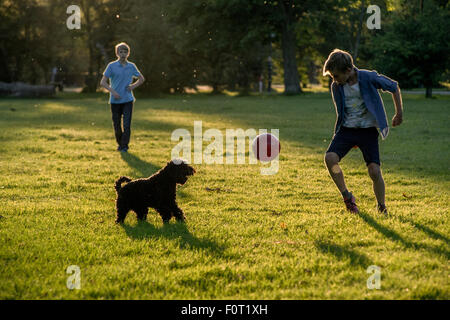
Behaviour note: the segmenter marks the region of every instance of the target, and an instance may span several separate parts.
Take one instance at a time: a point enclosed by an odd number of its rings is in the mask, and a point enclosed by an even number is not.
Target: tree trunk
[[[426,89],[426,98],[432,98],[432,92],[433,82],[432,78],[430,74],[428,74],[425,78],[423,82],[424,86]]]
[[[89,56],[88,74],[85,80],[85,84],[86,86],[83,90],[83,92],[95,92],[97,87],[97,83],[96,79],[93,74],[94,66],[94,46],[92,38],[92,29],[90,11],[91,6],[87,2],[83,2],[84,15],[86,20],[86,24],[87,40]]]
[[[319,82],[317,79],[317,66],[314,61],[310,58],[308,62],[308,79],[310,84],[319,84]]]
[[[6,51],[2,45],[0,48],[0,74],[0,81],[11,82],[12,80],[11,72],[10,71],[8,62],[7,57],[8,57]]]
[[[302,92],[299,83],[299,76],[297,67],[296,54],[296,46],[295,37],[292,20],[293,20],[292,13],[292,0],[288,1],[280,1],[279,4],[283,13],[284,18],[282,22],[282,52],[283,58],[284,76],[285,94],[297,94]]]
[[[363,0],[361,3],[361,8],[359,17],[359,21],[357,29],[357,31],[354,48],[354,56],[353,58],[355,62],[358,55],[359,47],[360,43],[363,26],[363,20],[365,13],[366,8],[365,7],[365,1]]]
[[[432,98],[432,86],[426,86],[426,98]]]
[[[22,55],[17,55],[16,58],[16,70],[14,70],[12,78],[12,82],[17,81],[22,77],[22,73],[24,66],[24,62],[22,58]]]
[[[222,81],[222,70],[221,70],[216,66],[219,66],[220,60],[220,55],[214,55],[211,60],[212,64],[212,74],[211,85],[213,89],[212,93],[215,94],[220,94],[222,91],[221,87]]]

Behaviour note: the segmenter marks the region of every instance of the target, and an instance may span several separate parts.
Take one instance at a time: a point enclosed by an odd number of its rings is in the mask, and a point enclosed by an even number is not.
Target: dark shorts
[[[339,157],[339,161],[349,152],[352,147],[358,146],[362,153],[366,164],[375,163],[380,165],[378,138],[379,134],[377,129],[375,127],[365,128],[353,128],[341,127],[339,131],[335,135],[327,151],[336,153]]]

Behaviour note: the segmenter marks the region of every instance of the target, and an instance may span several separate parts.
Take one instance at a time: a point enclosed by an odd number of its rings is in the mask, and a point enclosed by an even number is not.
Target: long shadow
[[[185,223],[175,223],[165,224],[161,227],[156,227],[146,221],[140,221],[134,226],[126,224],[121,224],[122,227],[130,238],[138,240],[164,238],[171,240],[177,241],[181,249],[204,250],[216,256],[222,256],[225,249],[225,247],[211,240],[198,238],[191,234]]]
[[[423,249],[440,256],[445,256],[447,260],[450,259],[450,252],[443,248],[428,245],[424,244],[420,244],[404,239],[401,235],[394,231],[380,224],[367,214],[359,211],[358,215],[369,225],[384,236],[392,241],[401,243],[405,247],[409,249],[420,250],[418,249]]]
[[[426,226],[414,221],[404,217],[398,217],[399,222],[408,223],[415,227],[417,229],[425,233],[431,237],[437,240],[441,240],[444,241],[448,246],[450,243],[450,239],[436,231]]]
[[[153,174],[161,168],[149,162],[143,160],[138,157],[132,153],[128,152],[121,152],[120,154],[122,159],[132,168],[136,171],[137,171],[139,175],[143,177],[147,177]]]
[[[333,255],[340,260],[350,259],[350,264],[353,265],[358,266],[366,268],[374,263],[367,257],[363,254],[357,252],[357,251],[332,243],[318,240],[314,243],[317,249],[324,253],[329,253]]]

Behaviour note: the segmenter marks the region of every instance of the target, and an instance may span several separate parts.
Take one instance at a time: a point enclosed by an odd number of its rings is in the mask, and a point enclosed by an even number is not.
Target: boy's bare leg
[[[328,152],[325,156],[325,162],[331,177],[335,183],[337,187],[341,193],[348,189],[346,187],[343,173],[338,163],[339,161],[339,157],[336,153],[332,152]]]
[[[371,163],[368,165],[368,169],[369,175],[373,182],[373,188],[377,201],[379,205],[385,206],[385,185],[380,166],[375,163]]]
[[[355,202],[355,198],[347,189],[344,178],[342,170],[338,164],[339,160],[339,156],[333,152],[327,152],[325,156],[325,162],[329,172],[333,180],[344,198],[344,202],[348,211],[354,213],[359,213],[359,210]]]

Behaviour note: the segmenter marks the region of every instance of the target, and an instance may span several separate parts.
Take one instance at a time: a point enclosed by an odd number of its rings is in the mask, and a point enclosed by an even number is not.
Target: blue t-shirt
[[[132,92],[127,90],[128,85],[132,84],[133,77],[139,77],[141,74],[134,63],[128,61],[126,65],[122,65],[118,59],[116,61],[109,63],[105,70],[103,74],[105,77],[110,78],[111,86],[121,97],[120,99],[115,99],[113,95],[110,92],[110,103],[114,104],[127,103],[125,102],[136,101]]]

